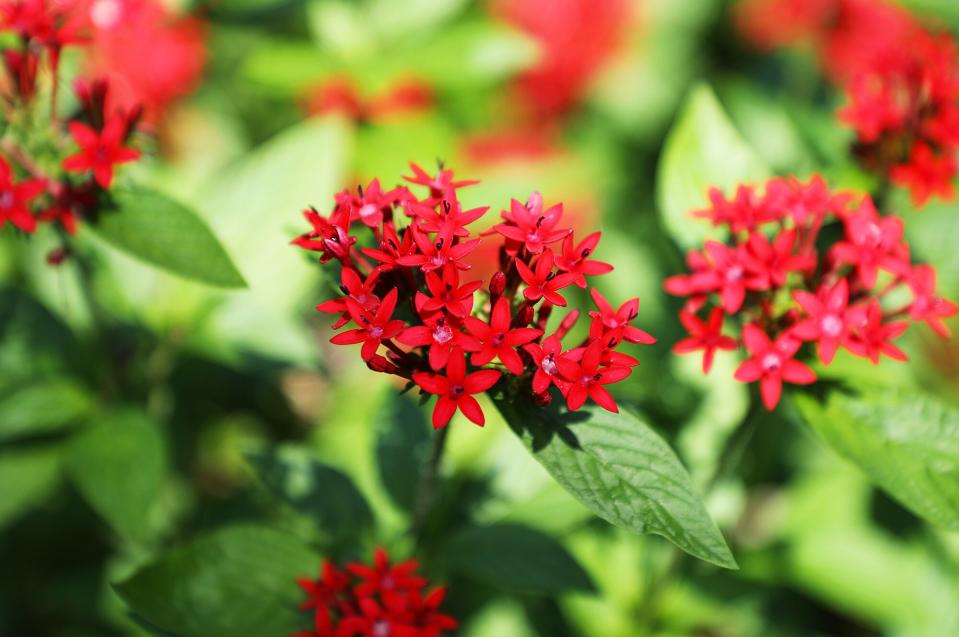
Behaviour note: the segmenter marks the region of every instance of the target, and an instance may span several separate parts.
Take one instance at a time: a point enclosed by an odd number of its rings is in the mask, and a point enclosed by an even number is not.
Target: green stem
[[[445,451],[450,425],[444,427],[435,432],[430,455],[419,485],[416,501],[414,506],[411,533],[417,545],[421,544],[426,524],[434,505],[438,489],[441,460]]]

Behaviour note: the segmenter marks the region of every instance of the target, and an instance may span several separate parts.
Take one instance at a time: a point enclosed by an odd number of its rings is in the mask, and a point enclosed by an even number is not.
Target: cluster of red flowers
[[[953,199],[959,149],[959,51],[950,35],[930,33],[905,10],[882,0],[748,0],[739,7],[740,25],[748,37],[765,46],[777,46],[807,39],[815,46],[827,74],[845,91],[847,103],[839,113],[839,118],[857,133],[856,153],[863,164],[897,184],[909,188],[916,204],[921,206],[932,196]]]
[[[428,581],[417,575],[418,565],[414,560],[392,565],[385,550],[377,548],[374,553],[373,564],[351,563],[342,570],[328,560],[323,563],[320,577],[316,580],[299,579],[298,583],[308,597],[300,605],[301,610],[312,612],[314,617],[314,631],[297,633],[292,637],[440,637],[443,633],[457,628],[457,620],[439,611],[445,595],[445,588],[439,587],[426,591]]]
[[[668,293],[689,298],[679,316],[690,336],[675,345],[676,353],[703,350],[703,370],[708,373],[715,350],[735,350],[741,340],[750,356],[736,371],[736,379],[749,383],[759,381],[763,402],[770,411],[779,401],[782,383],[808,384],[817,380],[813,370],[795,358],[805,343],[815,343],[822,364],[829,364],[840,346],[877,364],[881,354],[903,361],[907,356],[893,343],[913,321],[924,321],[943,337],[950,335],[942,320],[957,313],[957,305],[936,296],[934,268],[911,263],[909,246],[903,240],[903,224],[896,216],[879,216],[869,196],[858,199],[847,193],[833,193],[818,176],[803,184],[794,178],[769,180],[762,193],[752,186],[740,186],[734,198],[727,200],[717,188],[710,191],[711,208],[695,213],[729,232],[727,242],[707,241],[702,251],[691,251],[686,257],[691,273],[671,277],[664,283]],[[723,334],[724,318],[733,316],[742,327],[740,340]],[[842,224],[843,237],[825,246],[831,235],[822,229],[837,222]]]
[[[60,222],[70,234],[75,233],[77,216],[96,203],[99,189],[108,189],[112,184],[115,166],[138,159],[141,153],[127,145],[140,117],[140,109],[107,111],[108,85],[102,81],[87,82],[77,81],[75,88],[81,109],[66,125],[68,138],[56,117],[56,91],[51,96],[51,127],[56,153],[70,154],[57,165],[58,176],[49,175],[46,165],[51,154],[47,144],[40,144],[36,155],[19,143],[15,134],[4,138],[0,151],[0,228],[8,221],[24,232],[33,233],[39,221]],[[60,52],[64,46],[80,42],[79,27],[62,5],[41,0],[18,0],[0,4],[0,32],[14,32],[18,37],[20,47],[3,51],[11,91],[5,96],[11,109],[31,109],[37,93],[37,73],[45,53],[50,64],[52,82],[55,88]],[[81,180],[68,178],[69,173],[80,174]],[[24,142],[32,140],[33,134],[28,134]]]
[[[543,338],[553,307],[568,305],[563,290],[572,285],[586,289],[587,277],[608,273],[613,267],[590,258],[601,237],[597,232],[577,242],[571,229],[562,227],[562,204],[544,208],[542,196],[534,192],[525,204],[514,199],[498,224],[475,238],[467,227],[482,218],[489,208],[462,209],[456,191],[475,182],[455,181],[452,171],[442,168],[435,177],[412,164],[413,175],[405,180],[426,188],[427,194],[419,200],[405,186],[385,191],[377,179],[364,188],[338,193],[332,213],[326,217],[311,209],[304,214],[314,229],[293,241],[298,246],[321,253],[320,262],[339,261],[342,296],[320,304],[316,309],[339,316],[333,328],[353,327],[335,335],[330,342],[342,345],[362,343],[361,356],[372,370],[403,377],[438,398],[433,414],[433,427],[444,427],[458,408],[473,423],[484,425],[484,415],[473,395],[489,390],[505,373],[530,378],[532,392],[543,405],[549,402],[551,385],[560,389],[570,409],[579,409],[588,397],[610,411],[618,410],[605,385],[625,379],[639,361],[616,350],[622,341],[651,344],[655,339],[630,324],[638,313],[638,298],[614,309],[596,289],[590,292],[598,310],[590,312],[590,332],[577,347],[564,351],[561,342],[579,317],[579,310],[572,310],[550,336]],[[468,278],[469,258],[484,239],[498,243],[498,269],[488,283]],[[372,241],[363,247],[351,232],[355,226],[368,231]]]

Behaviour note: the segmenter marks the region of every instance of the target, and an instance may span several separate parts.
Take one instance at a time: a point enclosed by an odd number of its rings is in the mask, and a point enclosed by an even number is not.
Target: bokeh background
[[[871,182],[850,156],[851,133],[834,118],[841,99],[807,49],[757,47],[732,4],[718,0],[230,0],[166,4],[143,25],[123,31],[123,2],[100,1],[105,32],[90,58],[66,63],[92,66],[126,86],[120,99],[147,101],[155,152],[129,176],[194,207],[220,238],[250,286],[229,293],[177,278],[122,254],[81,230],[78,241],[95,258],[95,295],[107,317],[92,317],[73,269],[44,263],[57,237],[0,234],[0,634],[15,637],[146,635],[110,587],[162,549],[230,522],[264,520],[310,535],[309,521],[267,499],[249,464],[249,450],[283,442],[348,474],[369,501],[382,528],[365,542],[402,535],[407,520],[381,481],[383,431],[395,424],[394,383],[365,369],[354,352],[330,346],[328,320],[312,309],[335,284],[313,259],[288,244],[305,226],[299,212],[310,204],[325,212],[335,191],[378,177],[388,186],[398,183],[412,160],[432,171],[439,161],[481,184],[462,191],[465,204],[501,207],[538,189],[548,202],[563,201],[579,229],[602,229],[601,258],[617,268],[597,284],[610,299],[642,298],[639,325],[661,339],[641,352],[642,366],[614,391],[618,399],[643,411],[678,452],[703,487],[727,448],[735,455],[708,499],[742,567],[734,573],[680,558],[661,538],[633,536],[597,520],[549,478],[489,407],[486,428],[454,420],[443,505],[478,522],[519,521],[555,536],[577,557],[597,584],[598,593],[542,598],[452,584],[450,607],[468,637],[551,637],[883,635],[943,637],[959,634],[959,536],[930,528],[882,493],[782,410],[761,416],[750,411],[751,389],[732,381],[733,358],[723,358],[709,377],[700,375],[698,358],[675,358],[679,302],[661,292],[662,279],[682,269],[682,254],[663,226],[656,177],[669,131],[692,87],[708,82],[742,136],[776,173],[806,176],[819,171],[835,186],[869,189]],[[135,509],[114,511],[124,533],[105,523],[87,501],[75,466],[98,462],[72,453],[69,440],[116,397],[156,424],[158,454],[136,463],[156,477]],[[841,359],[829,373],[888,379],[958,402],[959,348],[921,328],[905,337],[910,365],[885,362],[877,368]],[[917,213],[904,193],[892,193],[917,256],[936,265],[945,296],[959,299],[959,215],[954,204],[933,202]],[[910,0],[902,4],[944,29],[959,30],[959,5],[952,0]],[[746,416],[760,420],[750,436],[730,447],[726,439]]]

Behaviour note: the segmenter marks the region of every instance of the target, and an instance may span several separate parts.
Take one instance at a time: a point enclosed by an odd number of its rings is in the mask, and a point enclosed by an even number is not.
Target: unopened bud
[[[552,401],[552,395],[548,391],[541,393],[533,395],[533,402],[537,405],[541,407],[545,407],[550,405]]]
[[[530,324],[534,317],[534,309],[532,305],[528,303],[524,303],[517,313],[515,321],[517,326],[525,326]]]
[[[553,305],[547,301],[545,301],[540,307],[537,314],[537,323],[536,327],[541,330],[545,330],[549,318],[553,309]]]
[[[491,296],[499,297],[504,293],[506,284],[506,275],[503,271],[498,271],[490,278],[489,289]]]
[[[577,321],[580,314],[579,310],[574,308],[565,316],[556,332],[556,336],[561,339],[571,330]]]
[[[372,371],[376,372],[394,374],[399,371],[396,366],[381,355],[376,354],[367,361],[367,365]]]
[[[51,266],[59,266],[69,257],[69,250],[65,247],[61,247],[50,251],[46,257],[47,264]]]

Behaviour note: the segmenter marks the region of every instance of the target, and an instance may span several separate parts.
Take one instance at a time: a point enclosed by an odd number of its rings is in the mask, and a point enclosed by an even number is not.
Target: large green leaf
[[[0,452],[0,506],[0,529],[34,506],[42,505],[60,483],[61,469],[61,455],[59,447],[47,446],[22,450],[10,450]]]
[[[658,173],[658,206],[665,226],[682,248],[698,247],[711,231],[708,222],[692,216],[692,212],[706,207],[708,191],[713,185],[729,193],[740,183],[756,183],[765,180],[770,174],[769,169],[735,128],[710,87],[701,84],[692,90],[665,143]]]
[[[115,587],[136,614],[154,626],[181,637],[286,637],[309,619],[296,611],[301,596],[295,581],[298,576],[314,576],[319,564],[319,557],[292,535],[272,529],[252,526],[239,526],[224,529],[164,555]]]
[[[206,224],[191,210],[159,193],[143,189],[136,188],[117,191],[114,195],[115,208],[103,212],[91,227],[96,234],[111,244],[137,258],[184,277],[226,288],[239,288],[247,286],[244,279],[233,264],[230,257]]]
[[[376,455],[380,479],[385,489],[394,502],[405,510],[413,510],[423,471],[430,453],[431,429],[422,410],[407,395],[393,394],[377,423]]]
[[[370,527],[373,521],[371,509],[363,496],[349,477],[340,471],[320,463],[306,450],[290,446],[268,451],[258,451],[248,454],[249,458],[263,484],[278,498],[299,513],[314,519],[319,529],[335,539],[353,538],[357,533]]]
[[[553,595],[573,591],[594,591],[594,586],[588,575],[563,546],[550,536],[531,528],[513,524],[497,524],[492,526],[467,528],[453,535],[445,546],[444,551],[452,569],[503,591]]]
[[[549,407],[539,407],[526,397],[498,396],[493,400],[506,420],[537,459],[559,483],[601,518],[637,533],[651,533],[661,535],[692,555],[726,568],[736,568],[736,563],[723,537],[694,488],[689,474],[668,444],[642,420],[627,412],[613,414],[592,405],[570,413],[555,399]]]
[[[33,379],[8,386],[0,387],[0,441],[27,436],[50,433],[67,428],[75,424],[89,412],[93,405],[93,398],[84,387],[72,379],[54,376],[49,378]]]
[[[72,441],[68,458],[69,471],[78,489],[93,508],[122,536],[134,539],[144,539],[150,528],[149,512],[157,499],[165,474],[166,458],[164,438],[156,425],[139,411],[125,410],[106,415],[98,424],[82,433]]]
[[[806,395],[797,395],[794,400],[805,420],[822,438],[842,456],[856,465],[874,482],[915,513],[933,523],[952,530],[959,530],[959,412],[925,396],[876,391],[857,396],[834,391],[823,404]]]

